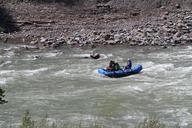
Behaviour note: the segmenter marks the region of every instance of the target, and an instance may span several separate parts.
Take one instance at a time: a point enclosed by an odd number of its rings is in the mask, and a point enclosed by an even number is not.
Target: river
[[[9,102],[0,106],[0,128],[9,125],[18,125],[25,111],[29,110],[35,119],[43,118],[47,114],[51,121],[72,122],[70,123],[86,122],[84,123],[96,122],[110,128],[118,128],[125,126],[133,127],[151,114],[156,114],[163,122],[172,127],[178,124],[183,128],[188,128],[192,127],[192,51],[192,46],[187,46],[173,47],[165,49],[152,47],[114,47],[97,48],[97,51],[103,55],[100,60],[84,59],[83,57],[88,55],[91,50],[84,48],[64,48],[57,50],[24,50],[23,45],[16,45],[0,44],[0,87],[6,90],[5,98]],[[113,78],[102,77],[97,73],[97,69],[106,66],[111,59],[117,61],[122,65],[126,64],[127,58],[132,58],[133,65],[142,64],[143,68],[142,72],[139,74],[117,79]]]

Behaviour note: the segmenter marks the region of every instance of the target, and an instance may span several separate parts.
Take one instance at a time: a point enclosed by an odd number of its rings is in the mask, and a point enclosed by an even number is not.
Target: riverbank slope
[[[1,7],[5,8],[13,18],[11,22],[19,28],[19,30],[14,32],[2,33],[0,35],[1,41],[5,43],[11,42],[12,43],[21,43],[34,45],[38,47],[50,47],[57,48],[64,44],[79,46],[83,46],[112,45],[121,44],[132,45],[137,45],[141,46],[146,45],[157,45],[161,46],[190,44],[192,41],[192,14],[190,1],[174,0],[169,0],[165,1],[159,0],[152,1],[144,0],[118,0],[93,0],[88,2],[79,0],[77,3],[69,4],[69,5],[64,2],[45,3],[23,2],[15,2],[5,1],[1,2]]]

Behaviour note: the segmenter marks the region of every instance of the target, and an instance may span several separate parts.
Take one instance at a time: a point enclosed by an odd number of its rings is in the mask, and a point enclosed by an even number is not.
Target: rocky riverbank
[[[192,13],[191,9],[186,9],[180,8],[180,6],[176,4],[174,10],[163,6],[155,10],[155,12],[142,12],[138,10],[131,10],[133,11],[125,10],[118,10],[109,6],[101,6],[95,8],[73,9],[65,8],[61,5],[56,4],[54,5],[47,4],[49,5],[36,5],[30,4],[22,3],[17,5],[7,4],[5,7],[10,9],[10,12],[16,20],[15,23],[22,29],[18,32],[12,33],[1,33],[0,36],[1,41],[5,43],[9,42],[14,43],[22,43],[34,45],[38,48],[48,48],[46,47],[57,48],[63,45],[81,46],[89,46],[93,47],[99,45],[114,45],[147,46],[161,46],[165,48],[168,46],[183,45],[192,43]]]

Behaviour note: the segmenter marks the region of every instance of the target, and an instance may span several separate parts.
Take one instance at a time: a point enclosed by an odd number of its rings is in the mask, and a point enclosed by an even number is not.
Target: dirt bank
[[[38,47],[52,47],[56,48],[65,44],[79,46],[83,46],[88,45],[92,46],[99,45],[113,45],[117,44],[138,45],[142,46],[145,45],[158,45],[162,46],[188,44],[192,42],[192,33],[191,29],[192,25],[192,14],[190,1],[181,2],[183,0],[166,0],[168,1],[156,0],[152,1],[148,0],[138,0],[137,2],[134,0],[107,0],[95,1],[93,0],[79,5],[67,6],[63,3],[44,3],[40,4],[34,3],[16,3],[4,2],[0,5],[7,9],[14,19],[14,23],[20,28],[20,31],[9,33],[1,33],[0,36],[1,40],[5,43],[11,42],[12,43],[22,43],[34,45]]]

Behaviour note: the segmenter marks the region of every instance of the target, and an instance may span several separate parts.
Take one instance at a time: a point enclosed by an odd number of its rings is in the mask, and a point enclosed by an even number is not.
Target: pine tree
[[[3,104],[8,102],[2,98],[6,95],[4,95],[5,91],[4,90],[0,88],[0,104]]]

